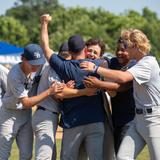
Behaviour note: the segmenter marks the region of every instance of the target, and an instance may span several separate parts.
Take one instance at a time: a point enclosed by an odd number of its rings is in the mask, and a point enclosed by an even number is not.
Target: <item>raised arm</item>
[[[52,18],[49,14],[45,14],[40,17],[41,25],[41,32],[40,36],[41,46],[43,49],[46,59],[49,61],[50,58],[53,53],[52,49],[50,49],[49,44],[48,30],[48,26],[49,22],[53,19]]]

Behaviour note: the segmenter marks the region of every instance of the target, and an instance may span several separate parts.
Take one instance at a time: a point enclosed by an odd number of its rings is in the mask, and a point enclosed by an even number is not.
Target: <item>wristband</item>
[[[97,73],[97,71],[99,67],[100,66],[96,66],[95,64],[93,71],[93,73]]]

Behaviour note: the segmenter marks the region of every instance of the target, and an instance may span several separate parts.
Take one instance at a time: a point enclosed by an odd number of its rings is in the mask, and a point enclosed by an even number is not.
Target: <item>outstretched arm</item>
[[[65,87],[62,92],[58,93],[55,95],[53,96],[58,99],[62,99],[66,98],[65,99],[77,97],[84,96],[91,96],[96,95],[96,90],[98,89],[94,88],[88,88],[80,89],[76,89]]]
[[[101,88],[107,90],[113,91],[117,91],[120,87],[120,84],[113,82],[102,81],[96,78],[97,77],[90,76],[88,77],[86,77],[83,81],[85,85],[86,86],[92,88]]]
[[[41,101],[48,97],[49,96],[56,94],[57,94],[63,91],[64,87],[64,84],[61,83],[61,84],[54,82],[53,83],[48,89],[41,93],[35,96],[31,97],[24,97],[20,99],[20,100],[24,107],[24,108],[28,109],[26,108],[30,108],[37,104]]]
[[[95,71],[100,75],[107,78],[111,79],[115,82],[120,83],[125,83],[133,80],[133,77],[131,73],[127,71],[123,71],[115,70],[108,69],[101,67],[95,66],[95,64],[91,62],[85,61],[86,62],[82,62],[80,65],[80,67],[84,70],[92,72],[96,72]]]
[[[45,14],[40,17],[41,23],[41,32],[40,37],[41,45],[43,49],[46,59],[49,61],[50,58],[53,53],[52,49],[50,49],[49,44],[48,30],[48,26],[49,22],[53,19],[52,18],[49,14]]]
[[[104,77],[110,78],[116,82],[119,83],[125,83],[133,80],[133,77],[131,73],[127,71],[123,71],[115,70],[107,69],[100,67],[97,69],[97,73],[101,75],[104,75]]]

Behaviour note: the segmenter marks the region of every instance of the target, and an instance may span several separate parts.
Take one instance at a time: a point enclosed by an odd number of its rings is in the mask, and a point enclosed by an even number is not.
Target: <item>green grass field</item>
[[[16,145],[14,142],[12,149],[11,155],[9,159],[10,160],[18,160],[18,150]],[[146,146],[144,149],[140,154],[137,159],[138,160],[149,160],[148,150]],[[57,152],[58,156],[57,154],[57,160],[61,159],[59,158],[60,148],[61,140],[57,140]],[[34,157],[33,158],[34,160]]]

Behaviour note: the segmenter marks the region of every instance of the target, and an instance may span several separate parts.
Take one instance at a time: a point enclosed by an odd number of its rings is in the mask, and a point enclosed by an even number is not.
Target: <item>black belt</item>
[[[37,110],[42,110],[46,111],[47,109],[41,106],[37,106]],[[58,115],[58,113],[56,112],[51,112],[54,114]]]
[[[140,114],[149,113],[149,114],[153,112],[152,108],[140,109],[142,108],[136,108],[135,110],[136,114]]]

